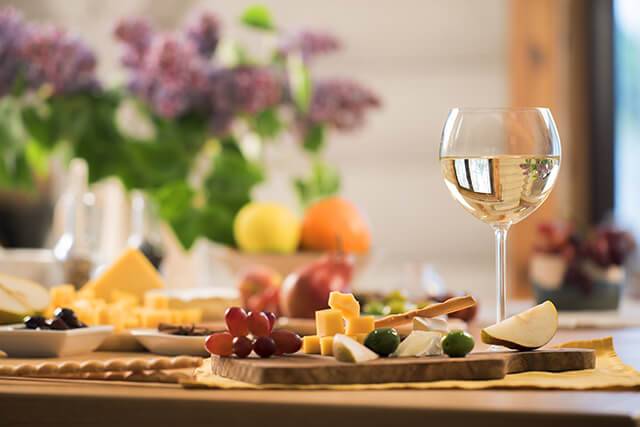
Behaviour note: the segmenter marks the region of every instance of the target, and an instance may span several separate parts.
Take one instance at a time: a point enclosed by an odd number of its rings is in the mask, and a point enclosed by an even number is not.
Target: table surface
[[[539,426],[545,423],[550,426],[640,426],[640,393],[628,391],[454,390],[319,391],[183,390],[178,385],[43,379],[22,379],[0,378],[0,426],[40,426],[54,424],[66,426],[111,426],[115,424],[143,426],[186,425],[251,425],[304,426],[373,425],[398,425],[408,423],[454,426]],[[571,340],[613,336],[616,350],[625,363],[640,368],[640,327],[615,330],[560,330],[551,344],[557,344]],[[471,330],[476,337],[479,331]]]

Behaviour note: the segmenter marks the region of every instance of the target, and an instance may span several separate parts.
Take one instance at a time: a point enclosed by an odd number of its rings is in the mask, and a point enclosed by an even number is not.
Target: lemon
[[[251,202],[244,206],[237,214],[233,224],[235,241],[241,250],[252,253],[290,253],[295,252],[298,246],[300,235],[300,222],[293,212],[280,204],[272,202]]]

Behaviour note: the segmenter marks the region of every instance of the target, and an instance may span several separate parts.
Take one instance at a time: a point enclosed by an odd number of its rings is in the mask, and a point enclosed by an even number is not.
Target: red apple
[[[279,299],[279,288],[282,281],[280,274],[271,268],[263,265],[255,265],[244,271],[238,278],[237,287],[239,291],[244,308],[248,311],[270,311],[275,313],[279,313],[278,301]]]
[[[288,275],[283,282],[280,291],[280,307],[283,315],[296,318],[314,318],[317,310],[328,308],[328,298],[331,291],[349,292],[353,265],[352,259],[342,255],[327,255],[307,265]]]

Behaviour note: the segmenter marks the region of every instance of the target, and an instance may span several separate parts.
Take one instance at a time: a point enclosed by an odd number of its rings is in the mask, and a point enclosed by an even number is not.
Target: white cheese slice
[[[414,331],[402,341],[392,356],[399,357],[415,357],[435,355],[442,355],[441,340],[442,336],[439,332],[431,331]]]
[[[438,332],[443,335],[449,332],[449,327],[447,322],[445,319],[437,318],[430,318],[415,317],[413,320],[413,330],[424,331],[429,331]]]

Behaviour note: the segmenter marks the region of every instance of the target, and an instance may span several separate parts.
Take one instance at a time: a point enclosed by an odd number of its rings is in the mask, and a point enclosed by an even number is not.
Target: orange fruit
[[[330,197],[314,203],[307,210],[303,220],[301,234],[301,249],[316,251],[336,251],[341,250],[347,253],[364,253],[369,250],[371,237],[368,223],[364,216],[357,207],[348,201],[339,197]]]

